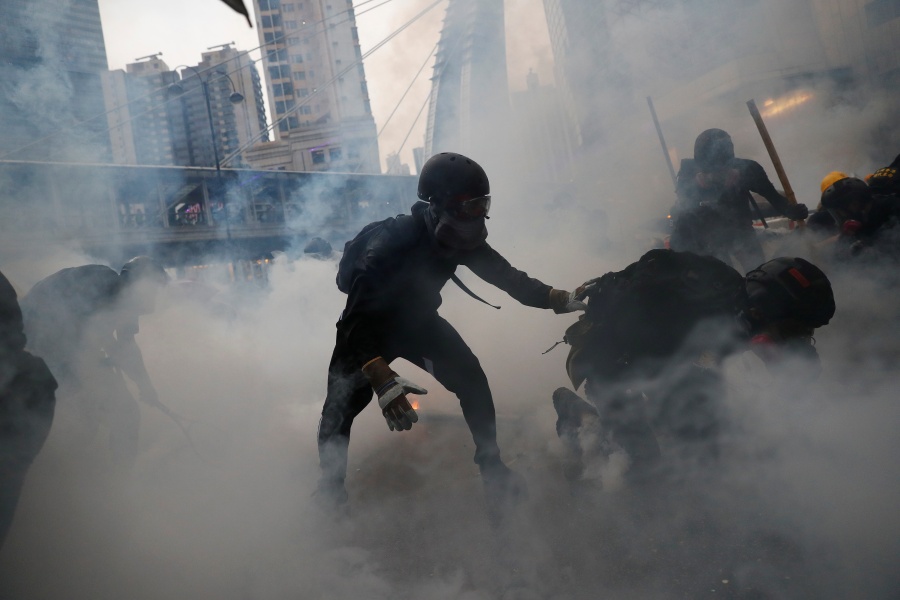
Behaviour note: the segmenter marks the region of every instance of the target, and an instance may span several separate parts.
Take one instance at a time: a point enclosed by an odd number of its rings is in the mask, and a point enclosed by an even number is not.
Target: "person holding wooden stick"
[[[776,211],[792,220],[804,220],[809,213],[805,204],[793,204],[775,188],[761,165],[755,161],[735,157],[732,139],[728,133],[720,129],[709,129],[699,134],[694,147],[694,158],[682,160],[676,183],[677,202],[672,212],[673,228],[670,243],[672,249],[713,256],[730,263],[732,254],[746,270],[762,264],[765,260],[761,245],[753,229],[752,223],[754,216],[751,208],[756,206],[750,192],[755,192],[767,200]]]

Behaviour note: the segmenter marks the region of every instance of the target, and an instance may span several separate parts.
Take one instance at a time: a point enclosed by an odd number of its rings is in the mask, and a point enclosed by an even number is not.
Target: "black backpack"
[[[339,290],[345,294],[349,293],[357,268],[357,264],[368,246],[370,240],[389,222],[396,217],[391,217],[386,219],[368,224],[352,239],[345,243],[343,254],[339,262],[336,283]]]
[[[574,371],[611,373],[646,359],[665,359],[680,351],[700,322],[709,319],[730,327],[734,324],[747,302],[744,277],[730,266],[715,258],[692,253],[658,249],[650,251],[622,271],[608,273],[595,280],[596,284],[588,295],[588,308],[579,321],[567,330],[565,340],[572,346],[567,367],[572,377]],[[730,336],[730,331],[722,331],[722,340]]]

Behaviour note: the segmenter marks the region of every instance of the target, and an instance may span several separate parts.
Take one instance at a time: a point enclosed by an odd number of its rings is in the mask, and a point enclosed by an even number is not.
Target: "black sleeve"
[[[463,263],[482,279],[506,292],[513,298],[524,305],[544,309],[550,308],[550,294],[551,286],[529,276],[524,272],[512,267],[508,261],[486,243],[469,254]]]
[[[0,352],[10,351],[14,352],[21,351],[25,346],[26,341],[24,331],[23,317],[15,290],[6,277],[0,272]]]
[[[746,185],[749,190],[760,195],[768,201],[780,214],[784,215],[790,204],[786,197],[779,193],[769,179],[763,167],[757,162],[750,160],[746,160],[743,165],[742,174],[745,179]]]

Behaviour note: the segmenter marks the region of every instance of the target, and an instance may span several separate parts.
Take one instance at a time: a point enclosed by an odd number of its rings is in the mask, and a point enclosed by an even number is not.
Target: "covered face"
[[[487,238],[486,220],[490,205],[490,195],[476,197],[466,194],[462,194],[442,201],[433,201],[428,211],[426,220],[429,230],[436,242],[445,247],[457,250],[472,250]]]

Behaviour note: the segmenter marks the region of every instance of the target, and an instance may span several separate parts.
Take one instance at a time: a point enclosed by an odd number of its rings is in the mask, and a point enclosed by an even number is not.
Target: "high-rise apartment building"
[[[226,166],[238,166],[242,164],[239,150],[259,139],[268,140],[261,81],[254,63],[246,54],[227,45],[202,54],[202,60],[197,66],[184,69],[180,74],[171,70],[157,55],[126,65],[126,69],[104,74],[104,87],[114,162],[124,164],[142,164],[210,167],[227,160]]]
[[[244,155],[255,168],[307,171],[333,170],[368,173],[380,172],[376,130],[370,104],[352,0],[255,0],[259,38],[262,45],[270,112],[276,141],[259,145]]]
[[[482,155],[503,145],[508,133],[509,90],[507,76],[503,0],[450,0],[441,33],[434,66],[424,153],[428,156],[443,151],[451,151]]]
[[[0,119],[5,124],[0,133],[0,155],[15,159],[100,161],[107,159],[109,154],[105,120],[100,117],[104,111],[100,76],[108,67],[99,11],[98,0],[4,0],[0,12]],[[35,141],[49,136],[47,143]]]

